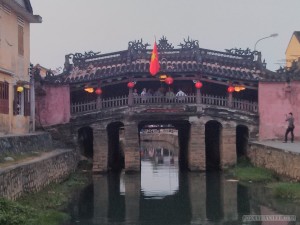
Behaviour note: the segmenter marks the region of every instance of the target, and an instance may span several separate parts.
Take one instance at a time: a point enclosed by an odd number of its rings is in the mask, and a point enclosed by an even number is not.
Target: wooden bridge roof
[[[254,83],[258,83],[259,80],[272,80],[279,81],[283,79],[283,75],[270,71],[265,68],[261,59],[261,53],[256,51],[236,49],[230,49],[223,52],[200,48],[197,40],[191,40],[190,38],[179,44],[180,48],[174,48],[164,36],[158,42],[158,49],[160,65],[160,73],[173,74],[193,74],[204,75],[211,79],[219,79],[231,81],[236,80]],[[64,72],[59,75],[48,74],[45,80],[49,82],[60,83],[64,84],[81,83],[114,78],[120,78],[124,76],[139,74],[149,75],[149,67],[151,54],[152,50],[147,43],[144,44],[142,40],[129,42],[127,50],[105,54],[90,52],[70,54],[65,56]]]

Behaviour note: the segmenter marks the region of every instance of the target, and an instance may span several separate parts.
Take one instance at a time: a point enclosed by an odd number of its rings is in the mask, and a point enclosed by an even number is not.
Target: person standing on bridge
[[[186,96],[188,96],[180,89],[179,89],[176,95],[177,99],[179,102],[183,102],[184,101]]]
[[[287,127],[285,135],[285,139],[284,143],[287,143],[287,138],[289,133],[291,133],[291,141],[293,144],[294,138],[294,134],[293,132],[295,127],[294,124],[294,118],[292,112],[291,112],[287,115],[286,116],[286,120],[288,123],[288,129]]]

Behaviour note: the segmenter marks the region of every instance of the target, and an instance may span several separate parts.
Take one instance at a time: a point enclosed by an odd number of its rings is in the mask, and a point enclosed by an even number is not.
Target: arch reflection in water
[[[178,169],[178,149],[172,149],[170,150],[165,147],[171,147],[165,145],[168,143],[164,143],[161,145],[151,145],[152,142],[148,143],[142,142],[141,145],[141,174],[142,172],[141,181],[141,192],[145,199],[150,198],[162,199],[166,196],[175,194],[179,190]]]

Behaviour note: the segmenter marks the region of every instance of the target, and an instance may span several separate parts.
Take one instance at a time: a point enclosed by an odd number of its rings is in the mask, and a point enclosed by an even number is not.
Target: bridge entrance
[[[188,170],[188,148],[190,129],[190,125],[189,121],[183,120],[177,121],[167,120],[163,121],[143,121],[138,124],[139,130],[139,141],[144,140],[163,141],[178,147],[179,150],[178,155],[178,161],[180,171]]]

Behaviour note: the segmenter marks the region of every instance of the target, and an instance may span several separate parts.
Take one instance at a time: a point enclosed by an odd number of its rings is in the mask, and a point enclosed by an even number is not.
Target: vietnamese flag
[[[156,42],[155,40],[153,50],[151,56],[150,66],[149,70],[151,75],[154,76],[159,72],[160,68],[158,56],[158,52]]]

